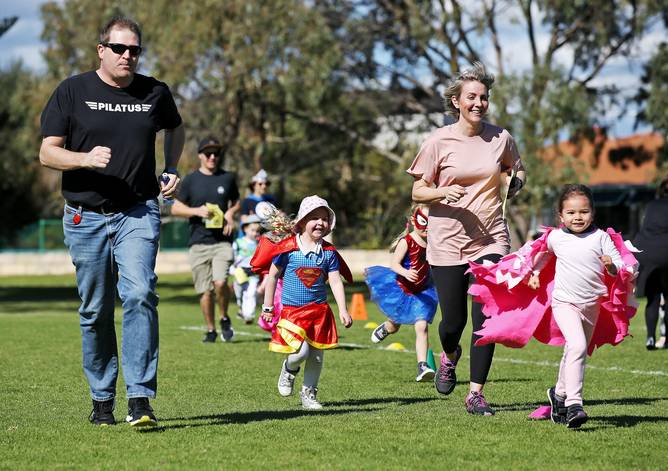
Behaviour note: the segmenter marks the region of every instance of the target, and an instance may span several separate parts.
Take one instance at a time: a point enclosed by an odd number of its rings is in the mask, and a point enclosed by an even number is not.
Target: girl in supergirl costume
[[[255,272],[264,272],[268,269],[262,314],[267,322],[272,320],[274,294],[278,278],[283,278],[282,305],[280,317],[269,346],[270,351],[288,354],[281,367],[278,382],[278,391],[281,396],[289,396],[293,393],[295,378],[300,369],[300,365],[305,362],[304,380],[300,395],[303,408],[309,410],[321,409],[322,405],[317,400],[318,384],[323,364],[324,350],[336,347],[339,341],[333,312],[327,302],[326,281],[330,284],[339,312],[339,319],[346,328],[352,326],[352,320],[347,311],[341,273],[347,281],[352,282],[350,271],[334,247],[322,239],[335,227],[335,214],[324,199],[314,195],[302,199],[297,217],[292,224],[279,214],[270,219],[274,241],[266,236],[262,237],[251,263]],[[281,234],[286,234],[290,228],[293,235],[281,239]]]
[[[430,268],[426,258],[426,240],[428,213],[428,205],[413,205],[405,231],[396,238],[391,247],[393,256],[390,268],[379,266],[368,267],[365,271],[365,279],[373,300],[388,319],[373,331],[371,337],[372,342],[377,343],[382,341],[388,336],[397,332],[402,324],[414,324],[416,337],[417,369],[416,381],[421,382],[432,381],[436,372],[429,367],[426,360],[429,346],[428,339],[428,324],[432,322],[438,305],[438,300],[435,289],[431,281]],[[413,230],[409,232],[412,224]]]

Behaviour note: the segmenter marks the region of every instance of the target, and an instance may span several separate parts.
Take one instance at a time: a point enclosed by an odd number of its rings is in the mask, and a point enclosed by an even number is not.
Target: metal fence
[[[0,245],[0,252],[19,252],[23,251],[38,252],[44,252],[52,250],[64,250],[64,239],[62,223],[62,219],[43,219],[22,229],[13,242]],[[163,218],[160,241],[161,250],[180,250],[186,248],[189,235],[188,220],[178,220],[167,217]]]

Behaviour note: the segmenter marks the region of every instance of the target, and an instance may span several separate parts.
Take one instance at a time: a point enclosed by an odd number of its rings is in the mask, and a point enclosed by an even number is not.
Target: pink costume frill
[[[559,346],[564,344],[565,340],[553,317],[551,308],[555,271],[556,257],[547,250],[547,236],[554,228],[546,228],[546,232],[538,239],[527,243],[516,252],[506,255],[496,264],[489,263],[477,264],[471,261],[469,272],[475,276],[475,282],[468,290],[476,302],[483,304],[483,312],[487,318],[482,328],[475,333],[481,337],[475,345],[499,343],[509,347],[518,348],[525,346],[532,336],[544,344]],[[609,228],[607,231],[620,254],[624,265],[614,277],[606,273],[604,281],[608,289],[608,296],[601,298],[599,316],[588,349],[589,356],[598,347],[605,344],[618,345],[628,334],[629,320],[635,315],[637,304],[633,295],[633,286],[637,271],[638,262],[625,244],[620,234]],[[533,265],[542,253],[549,257],[539,276],[541,286],[535,290],[529,287],[527,281],[533,270]]]

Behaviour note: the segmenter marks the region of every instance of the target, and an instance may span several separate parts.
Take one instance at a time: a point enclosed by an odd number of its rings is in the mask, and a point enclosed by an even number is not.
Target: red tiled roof
[[[657,133],[638,134],[618,139],[608,139],[602,132],[597,132],[593,140],[582,139],[577,142],[567,141],[559,143],[557,147],[551,146],[545,149],[545,159],[558,168],[560,156],[567,155],[573,156],[581,167],[585,175],[582,182],[592,185],[601,184],[647,184],[652,182],[657,175],[657,162],[658,150],[663,146],[663,137]]]

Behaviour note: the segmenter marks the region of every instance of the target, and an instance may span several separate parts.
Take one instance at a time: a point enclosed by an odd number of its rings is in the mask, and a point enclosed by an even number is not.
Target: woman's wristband
[[[262,308],[262,312],[265,313],[273,313],[274,309],[274,307],[272,306],[267,306],[263,305]]]

